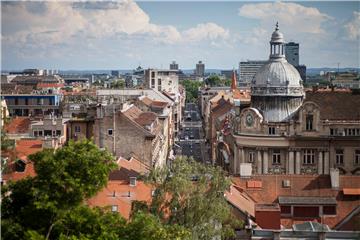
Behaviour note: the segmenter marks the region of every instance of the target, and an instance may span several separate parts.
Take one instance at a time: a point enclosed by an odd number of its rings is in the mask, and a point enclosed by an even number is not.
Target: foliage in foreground
[[[229,223],[231,218],[229,206],[224,197],[224,192],[230,188],[230,180],[227,178],[222,169],[206,165],[196,162],[191,158],[180,157],[173,161],[170,168],[157,169],[153,170],[148,177],[148,181],[154,184],[157,188],[149,211],[158,216],[165,222],[169,224],[177,224],[185,227],[191,231],[193,239],[210,239],[222,236],[224,238],[233,236],[234,232],[232,227]]]
[[[170,226],[162,224],[157,217],[139,211],[134,213],[130,222],[126,222],[119,214],[110,212],[109,209],[89,208],[83,204],[86,199],[94,195],[107,184],[108,175],[115,166],[112,157],[108,152],[99,150],[90,140],[80,142],[71,142],[66,146],[56,151],[48,149],[31,156],[30,159],[34,162],[37,176],[33,178],[28,178],[15,182],[11,182],[2,189],[2,200],[1,223],[3,239],[31,239],[35,240],[48,239],[122,239],[126,240],[139,239],[187,239],[189,232],[179,225]]]

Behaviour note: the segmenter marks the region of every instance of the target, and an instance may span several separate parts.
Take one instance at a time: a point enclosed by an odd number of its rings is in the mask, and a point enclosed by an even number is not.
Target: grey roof
[[[337,203],[336,198],[334,197],[293,197],[279,196],[278,199],[280,205],[297,205],[295,204],[304,205],[336,205]]]

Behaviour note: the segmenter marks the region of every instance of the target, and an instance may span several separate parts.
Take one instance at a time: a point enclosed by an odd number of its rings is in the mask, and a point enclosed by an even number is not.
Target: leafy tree
[[[170,224],[177,224],[185,227],[191,230],[193,239],[209,239],[220,236],[227,237],[234,234],[229,223],[230,215],[230,209],[224,197],[224,192],[230,187],[230,181],[225,175],[222,169],[198,163],[191,158],[180,157],[173,161],[169,168],[165,168],[152,170],[148,177],[148,181],[155,185],[156,189],[150,209],[151,212],[158,216],[166,222]]]
[[[186,101],[189,102],[194,102],[197,100],[198,96],[199,87],[203,86],[203,83],[198,81],[192,80],[184,80],[182,83],[182,84],[185,88],[186,92]]]
[[[50,235],[52,229],[66,214],[66,213],[79,205],[87,198],[91,197],[98,191],[106,186],[109,173],[115,166],[112,156],[108,152],[99,150],[95,144],[88,140],[79,142],[70,141],[68,145],[55,151],[51,149],[47,149],[30,156],[29,159],[33,161],[37,175],[36,177],[26,179],[11,183],[2,189],[2,219],[5,220],[5,224],[15,223],[22,227],[18,229],[20,235],[26,229],[36,230],[41,234]]]
[[[178,225],[165,225],[156,216],[136,210],[132,215],[131,221],[127,222],[118,213],[113,213],[107,208],[91,208],[84,205],[84,201],[95,194],[106,185],[109,173],[116,166],[111,155],[106,151],[99,150],[90,140],[84,140],[80,142],[71,142],[66,146],[57,150],[44,150],[29,157],[34,163],[37,176],[23,179],[16,182],[11,182],[2,188],[2,207],[1,216],[2,238],[7,239],[29,239],[34,240],[57,239],[86,240],[90,239],[127,240],[157,239],[161,240],[174,239],[189,239],[190,233],[186,228]]]
[[[220,78],[218,78],[220,77],[216,75],[212,75],[210,76],[205,80],[207,85],[214,86],[220,86],[222,82]]]
[[[125,86],[125,81],[121,79],[120,79],[113,81],[111,84],[111,88],[118,89],[123,89]]]

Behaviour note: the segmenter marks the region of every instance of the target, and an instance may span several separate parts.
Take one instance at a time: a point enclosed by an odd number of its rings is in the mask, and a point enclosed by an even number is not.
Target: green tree
[[[203,83],[198,81],[192,80],[184,80],[182,83],[186,91],[186,101],[189,102],[194,102],[197,100],[198,96],[198,92],[200,87],[203,86]]]
[[[185,227],[191,230],[193,239],[209,239],[219,236],[228,237],[234,233],[229,223],[230,216],[230,208],[224,197],[224,192],[229,189],[230,181],[226,176],[222,169],[198,163],[191,158],[180,157],[173,161],[169,168],[165,168],[152,170],[148,177],[148,181],[154,184],[156,189],[150,209],[151,212],[158,216],[166,222],[170,224],[177,224]]]
[[[215,86],[221,86],[222,84],[222,82],[220,78],[218,78],[220,77],[216,75],[212,75],[210,76],[205,80],[206,84],[212,87]]]
[[[184,227],[177,225],[165,225],[156,216],[136,210],[132,215],[132,219],[128,222],[117,213],[113,213],[107,208],[91,208],[83,204],[85,200],[94,195],[107,184],[108,175],[116,166],[111,155],[106,151],[99,150],[91,141],[86,140],[78,142],[71,142],[66,146],[57,150],[44,150],[29,157],[34,163],[37,176],[23,179],[15,182],[11,182],[2,188],[2,207],[1,216],[2,238],[7,239],[29,239],[34,240],[57,239],[87,240],[94,239],[122,240],[153,239],[165,240],[170,239],[188,239],[190,232]]]
[[[111,88],[117,89],[121,89],[125,88],[125,81],[121,79],[118,79],[114,81],[111,83]]]

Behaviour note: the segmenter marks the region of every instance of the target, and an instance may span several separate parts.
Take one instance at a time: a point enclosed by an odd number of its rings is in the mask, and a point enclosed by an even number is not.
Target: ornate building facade
[[[242,167],[251,168],[252,174],[330,174],[330,168],[338,168],[341,174],[360,174],[360,95],[354,93],[349,90],[317,89],[310,91],[305,91],[302,84],[302,80],[297,70],[286,61],[284,54],[284,38],[277,25],[270,42],[270,57],[268,62],[259,69],[252,82],[251,93],[251,107],[240,110],[236,110],[232,125],[233,147],[232,145],[233,156],[229,169],[234,174],[240,174]]]

